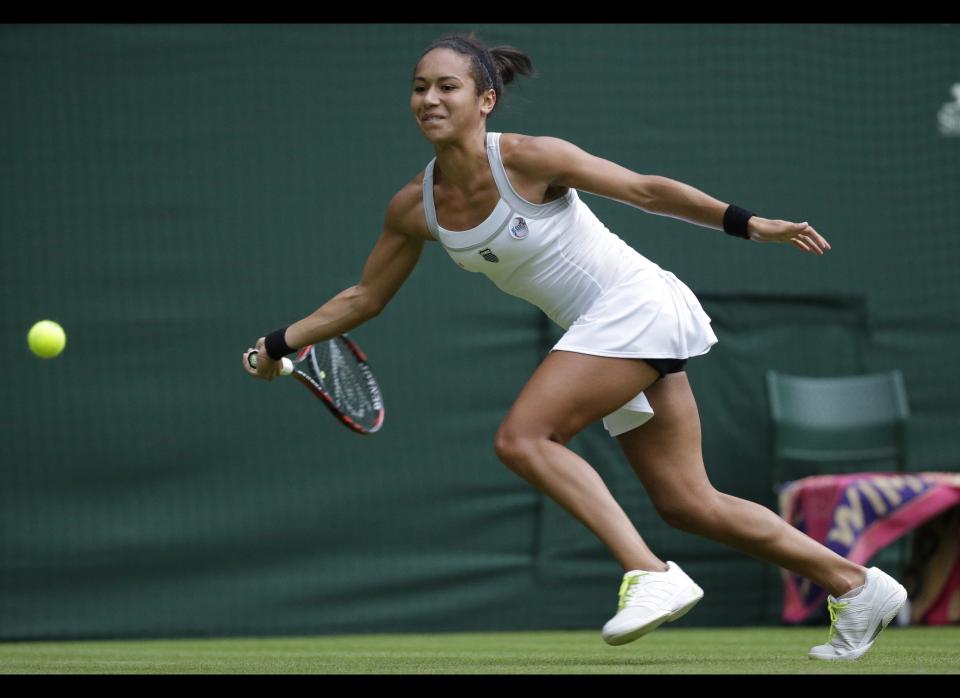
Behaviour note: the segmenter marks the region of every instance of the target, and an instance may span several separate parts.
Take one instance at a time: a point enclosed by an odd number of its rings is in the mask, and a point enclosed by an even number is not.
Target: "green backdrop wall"
[[[561,137],[637,171],[671,177],[770,217],[810,221],[834,246],[824,258],[751,243],[587,195],[585,199],[612,230],[693,288],[711,316],[721,343],[687,370],[700,406],[707,469],[718,489],[773,506],[763,373],[768,368],[818,375],[901,368],[911,403],[911,470],[957,469],[960,368],[956,363],[960,194],[960,137],[948,128],[960,107],[950,89],[960,81],[960,29],[949,25],[555,25],[362,25],[8,26],[0,28],[0,302],[4,361],[0,485],[0,639],[568,628],[599,628],[615,608],[620,569],[588,531],[497,461],[493,433],[519,390],[558,335],[537,309],[456,268],[437,245],[429,245],[417,269],[383,315],[354,332],[382,383],[388,416],[382,433],[361,439],[334,422],[297,384],[253,382],[240,371],[240,353],[263,332],[301,317],[356,280],[379,232],[388,198],[433,157],[408,112],[409,76],[423,46],[447,30],[474,30],[491,43],[512,43],[531,54],[541,77],[515,86],[489,129]],[[780,592],[776,568],[663,525],[611,439],[597,423],[570,444],[593,463],[659,556],[681,562],[708,593],[687,625],[777,623]],[[57,360],[41,361],[26,352],[25,330],[44,316],[60,321],[68,331],[68,350]]]

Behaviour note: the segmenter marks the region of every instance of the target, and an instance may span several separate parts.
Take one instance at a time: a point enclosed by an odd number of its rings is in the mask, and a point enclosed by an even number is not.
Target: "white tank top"
[[[607,228],[580,199],[572,188],[562,198],[543,204],[533,204],[521,198],[510,183],[503,165],[499,147],[500,133],[487,133],[487,157],[500,197],[492,213],[479,225],[467,231],[450,231],[439,226],[433,198],[433,173],[436,157],[426,166],[423,182],[423,203],[428,228],[460,267],[470,272],[482,272],[503,291],[526,300],[540,308],[565,331],[608,290],[639,272],[660,271],[660,267],[640,254]]]

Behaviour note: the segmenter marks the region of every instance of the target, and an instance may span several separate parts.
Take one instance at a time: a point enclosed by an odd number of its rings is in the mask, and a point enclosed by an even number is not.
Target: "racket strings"
[[[370,401],[362,390],[362,384],[358,381],[359,371],[352,370],[356,363],[351,364],[345,361],[339,346],[335,343],[331,348],[331,365],[334,381],[334,395],[338,396],[345,411],[358,418],[362,418],[370,408]]]
[[[338,410],[351,419],[366,428],[372,428],[382,419],[382,400],[376,383],[366,365],[360,362],[348,345],[340,337],[332,341],[320,343],[310,355],[310,368],[314,378],[329,396]]]

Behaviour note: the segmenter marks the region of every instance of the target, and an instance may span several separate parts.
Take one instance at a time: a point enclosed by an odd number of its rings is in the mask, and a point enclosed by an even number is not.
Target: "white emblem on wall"
[[[940,133],[945,136],[960,136],[960,83],[956,83],[950,88],[955,100],[956,101],[945,103],[938,112],[938,122]]]

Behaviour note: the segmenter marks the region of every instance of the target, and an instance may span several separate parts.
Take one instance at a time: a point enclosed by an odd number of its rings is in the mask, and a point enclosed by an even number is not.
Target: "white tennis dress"
[[[550,351],[563,350],[601,356],[640,358],[688,358],[706,353],[718,340],[711,328],[711,321],[690,289],[672,274],[647,259],[606,228],[572,188],[561,199],[538,205],[522,199],[509,183],[500,153],[500,133],[487,133],[487,157],[501,198],[491,214],[481,224],[467,231],[449,231],[438,225],[433,195],[434,158],[426,167],[423,183],[423,203],[428,228],[462,269],[483,273],[503,291],[526,300],[541,309],[566,332]],[[602,421],[612,437],[630,430],[649,420],[655,414],[642,392]]]

